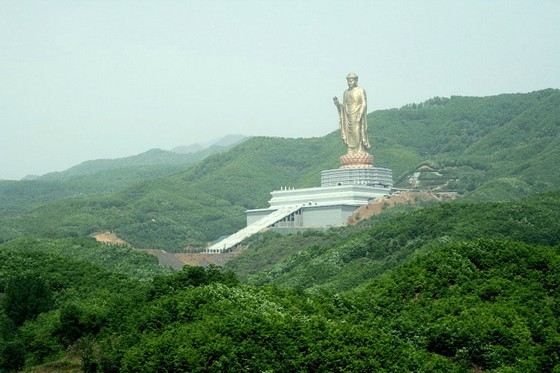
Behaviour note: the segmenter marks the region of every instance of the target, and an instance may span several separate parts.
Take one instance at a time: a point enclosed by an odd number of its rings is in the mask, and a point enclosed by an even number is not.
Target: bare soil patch
[[[390,195],[377,198],[368,204],[357,209],[348,219],[348,224],[352,225],[376,215],[380,214],[384,210],[398,205],[407,204],[415,204],[421,202],[428,202],[430,201],[439,202],[457,198],[454,194],[446,193],[436,193],[429,191],[407,191],[405,192],[400,192]]]

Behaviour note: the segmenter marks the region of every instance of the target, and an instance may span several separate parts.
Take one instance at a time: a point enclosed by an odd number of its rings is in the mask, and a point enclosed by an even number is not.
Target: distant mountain
[[[198,153],[192,154],[179,154],[169,151],[158,149],[152,149],[145,152],[135,155],[122,158],[110,159],[101,159],[86,161],[61,172],[54,172],[43,175],[38,179],[43,180],[62,180],[74,177],[93,174],[103,171],[133,167],[141,166],[176,165],[183,165],[192,163],[203,158],[207,155]]]
[[[242,142],[247,138],[241,135],[228,135],[211,141],[206,144],[193,144],[186,146],[174,148],[170,151],[155,148],[139,154],[122,158],[108,159],[101,159],[86,161],[61,172],[53,172],[40,176],[28,176],[25,180],[63,180],[79,176],[96,174],[102,171],[131,168],[131,167],[188,165],[205,158],[209,155],[224,151]]]
[[[251,138],[228,151],[213,155],[178,172],[132,185],[107,196],[82,198],[46,204],[16,218],[0,219],[0,241],[25,233],[57,235],[84,235],[99,230],[111,230],[138,247],[157,247],[176,251],[189,244],[198,244],[235,231],[245,225],[245,208],[266,207],[270,191],[284,185],[303,187],[320,185],[320,170],[338,167],[338,158],[345,150],[336,131],[324,137],[305,139]],[[434,98],[420,104],[408,105],[399,109],[381,110],[368,114],[369,128],[376,165],[391,167],[398,185],[409,187],[410,176],[425,165],[436,171],[429,177],[445,177],[443,184],[433,180],[432,185],[456,191],[469,200],[497,201],[515,199],[535,193],[558,189],[560,176],[560,90],[548,89],[525,94],[507,94],[489,97],[466,97]]]
[[[180,154],[187,154],[197,152],[202,150],[206,147],[198,143],[194,143],[196,144],[192,144],[185,146],[179,146],[172,149],[171,148],[171,152],[177,153]]]
[[[32,174],[24,176],[21,180],[24,181],[36,180],[36,179],[40,178],[41,175],[35,175]]]
[[[238,144],[248,139],[246,136],[237,134],[230,134],[215,140],[210,141],[209,144],[210,146],[214,145],[215,146],[230,147]]]
[[[0,181],[0,214],[6,214],[11,215],[21,213],[35,207],[64,198],[74,198],[113,193],[138,183],[169,176],[184,170],[191,165],[211,155],[228,150],[232,146],[212,145],[197,152],[186,154],[180,154],[159,149],[153,149],[140,154],[122,158],[110,159],[100,159],[83,162],[64,171],[48,173],[42,176],[29,176],[20,181]]]
[[[201,151],[207,148],[214,147],[221,147],[228,148],[236,145],[247,139],[247,137],[242,135],[228,135],[202,144],[196,143],[184,146],[179,146],[171,149],[172,152],[182,154],[187,154]]]

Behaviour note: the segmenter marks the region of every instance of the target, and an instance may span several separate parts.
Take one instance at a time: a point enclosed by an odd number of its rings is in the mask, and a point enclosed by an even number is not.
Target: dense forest
[[[18,182],[0,182],[0,372],[24,371],[57,372],[266,371],[375,372],[560,372],[560,178],[560,91],[551,89],[530,93],[483,97],[434,98],[422,103],[368,114],[377,165],[392,167],[398,186],[409,187],[409,177],[423,167],[434,171],[420,177],[424,185],[457,192],[461,198],[450,202],[399,206],[352,226],[284,235],[273,232],[260,233],[245,241],[243,250],[222,267],[186,267],[178,272],[159,266],[156,258],[134,248],[162,248],[174,251],[204,243],[244,226],[244,209],[266,206],[270,191],[286,184],[301,187],[319,185],[319,170],[337,167],[342,148],[336,131],[322,138],[302,139],[253,138],[217,154],[200,154],[201,160],[154,151],[116,161],[87,162],[61,173]],[[115,232],[134,246],[103,246],[88,235],[107,230]]]
[[[231,269],[188,267],[174,274],[166,274],[144,254],[125,252],[126,248],[116,248],[112,258],[107,248],[86,239],[46,240],[21,239],[0,246],[0,285],[3,289],[0,317],[0,366],[7,371],[38,365],[41,369],[117,372],[196,371],[551,371],[560,367],[560,250],[559,219],[560,193],[548,193],[511,203],[446,204],[424,208],[409,215],[388,217],[356,227],[342,228],[337,231],[285,237],[275,249],[293,252],[271,270],[245,269],[241,282]],[[252,248],[264,256],[273,239],[265,235],[255,239]],[[294,246],[305,240],[309,248],[296,252]]]

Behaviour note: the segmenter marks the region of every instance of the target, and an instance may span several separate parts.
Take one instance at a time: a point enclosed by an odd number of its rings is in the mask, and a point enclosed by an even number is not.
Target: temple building
[[[378,197],[390,194],[393,185],[391,169],[371,166],[362,168],[342,168],[321,171],[321,186],[312,188],[292,189],[285,188],[271,192],[270,206],[266,208],[247,210],[247,222],[248,226],[277,210],[291,206],[298,206],[300,207],[269,227],[276,228],[320,228],[346,225],[348,219],[357,208]]]

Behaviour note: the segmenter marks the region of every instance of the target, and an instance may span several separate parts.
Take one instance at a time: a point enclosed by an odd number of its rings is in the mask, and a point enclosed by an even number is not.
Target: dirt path
[[[145,252],[158,258],[159,266],[170,267],[176,270],[180,270],[184,265],[175,255],[164,250],[158,249],[138,249],[133,247],[132,245],[118,237],[115,233],[111,232],[100,232],[92,235],[97,241],[109,245],[126,246],[136,250]]]
[[[211,264],[222,266],[223,265],[234,257],[239,255],[239,251],[235,250],[237,251],[217,254],[191,253],[179,253],[175,254],[176,258],[180,261],[185,265],[194,266],[207,266]]]
[[[133,247],[129,243],[119,238],[115,233],[106,231],[108,232],[101,232],[93,234],[92,233],[92,237],[96,239],[99,242],[106,244],[124,246],[128,246]]]

